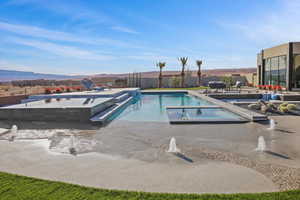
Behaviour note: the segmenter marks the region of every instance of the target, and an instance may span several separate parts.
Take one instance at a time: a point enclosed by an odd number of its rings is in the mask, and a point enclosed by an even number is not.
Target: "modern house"
[[[257,63],[258,85],[279,85],[288,90],[300,90],[300,42],[290,42],[281,45],[261,50],[261,51],[257,56]]]

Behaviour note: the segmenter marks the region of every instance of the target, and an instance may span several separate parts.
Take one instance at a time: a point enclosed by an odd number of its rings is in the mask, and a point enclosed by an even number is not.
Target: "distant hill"
[[[0,70],[0,82],[4,82],[18,80],[35,80],[39,79],[52,80],[78,79],[85,78],[83,77],[96,78],[124,78],[128,77],[128,73],[112,74],[97,74],[86,76],[73,76],[53,74],[48,74],[29,72],[24,71],[4,70]],[[223,69],[218,69],[202,70],[202,74],[213,76],[220,76],[234,74],[242,74],[240,75],[256,72],[256,68],[225,68]],[[158,71],[152,71],[148,72],[140,72],[142,73],[142,77],[147,78],[154,78],[158,77]],[[178,74],[181,72],[179,71],[163,71],[164,76],[165,75],[169,75]],[[192,76],[197,76],[197,71],[192,71]]]
[[[0,82],[4,82],[18,80],[35,80],[39,79],[56,80],[70,79],[79,78],[76,76],[61,75],[53,74],[48,74],[29,72],[23,71],[5,70],[0,70]]]
[[[243,75],[244,74],[254,73],[258,70],[255,68],[225,68],[221,69],[214,69],[202,70],[202,74],[204,75],[215,76],[219,76],[235,74],[239,74]],[[99,78],[106,77],[114,77],[121,78],[128,77],[128,73],[124,73],[122,74],[97,74],[89,76],[90,77],[95,77]],[[159,73],[158,71],[150,71],[148,72],[140,72],[142,73],[142,77],[147,78],[154,78],[158,77]],[[163,71],[163,75],[171,75],[179,74],[182,72],[180,71]],[[197,71],[192,71],[192,76],[197,76]]]

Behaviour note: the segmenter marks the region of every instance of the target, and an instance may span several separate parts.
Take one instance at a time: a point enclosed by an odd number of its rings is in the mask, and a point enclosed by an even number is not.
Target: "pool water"
[[[143,94],[134,102],[123,110],[116,118],[116,120],[139,121],[151,121],[155,122],[160,121],[169,121],[166,108],[168,106],[202,106],[215,105],[207,101],[191,96],[185,93],[167,93],[159,94]]]
[[[246,120],[238,115],[237,115],[222,108],[207,108],[203,109],[191,108],[178,108],[174,109],[169,109],[167,110],[170,122],[173,123],[183,123],[190,122],[199,123],[204,122],[202,123],[215,122],[242,122],[246,122]]]

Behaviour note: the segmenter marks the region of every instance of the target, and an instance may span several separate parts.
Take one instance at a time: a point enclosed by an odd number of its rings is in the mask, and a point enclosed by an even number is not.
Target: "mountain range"
[[[43,79],[54,80],[71,79],[75,77],[73,76],[64,75],[52,74],[47,74],[30,72],[24,71],[6,70],[0,70],[0,82],[12,81],[17,80],[30,80]]]
[[[73,76],[69,75],[49,74],[48,74],[29,72],[25,71],[5,70],[1,70],[0,68],[0,82],[5,82],[19,80],[34,80],[41,79],[54,80],[77,79],[81,79],[87,77],[92,77],[92,78],[96,77],[98,78],[105,77],[109,78],[110,77],[121,78],[128,77],[128,73],[112,74],[105,74],[83,75]],[[256,68],[226,68],[222,69],[216,69],[202,70],[202,74],[204,74],[212,76],[219,76],[231,74],[243,74],[254,73],[256,72]],[[151,71],[149,72],[141,72],[143,77],[147,78],[151,78],[158,77],[158,71]],[[180,71],[163,71],[164,76],[165,75],[171,75],[180,74]],[[192,75],[195,76],[197,75],[197,71],[192,71]]]

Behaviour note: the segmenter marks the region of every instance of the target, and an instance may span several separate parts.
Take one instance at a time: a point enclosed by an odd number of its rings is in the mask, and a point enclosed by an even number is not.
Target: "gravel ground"
[[[263,174],[274,182],[281,192],[282,191],[287,190],[300,189],[300,169],[296,168],[289,167],[276,164],[273,164],[260,161],[251,159],[247,157],[234,153],[217,151],[202,148],[200,149],[191,149],[185,153],[191,155],[195,152],[201,152],[201,157],[211,160],[228,162],[234,164],[243,166],[249,168],[253,169]],[[266,153],[268,152],[263,152]]]

